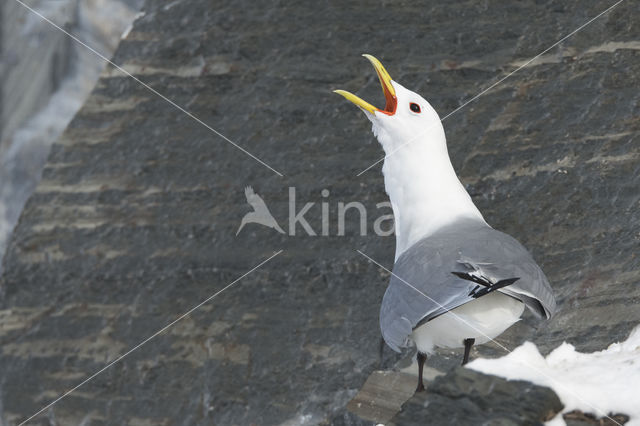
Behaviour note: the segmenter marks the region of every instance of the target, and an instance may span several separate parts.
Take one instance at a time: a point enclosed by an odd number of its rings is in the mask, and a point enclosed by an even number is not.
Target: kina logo
[[[285,232],[279,225],[271,213],[263,199],[257,194],[256,194],[251,186],[247,186],[245,189],[245,194],[247,202],[253,209],[253,211],[245,214],[237,231],[236,236],[240,233],[244,226],[250,223],[256,223],[276,230],[280,233],[284,234]]]

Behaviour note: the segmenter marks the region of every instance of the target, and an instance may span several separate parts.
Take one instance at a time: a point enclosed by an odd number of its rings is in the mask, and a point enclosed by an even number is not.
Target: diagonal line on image
[[[527,66],[540,57],[593,22],[613,9],[625,0],[618,0],[618,1],[588,21],[556,42],[509,73],[485,89],[440,119],[444,121],[452,115],[479,98],[486,93],[516,73]],[[420,133],[407,142],[400,145],[388,154],[371,164],[356,175],[358,177],[378,164],[391,156],[406,146],[412,143],[421,137],[423,133]]]
[[[192,313],[208,302],[212,300],[219,295],[250,274],[255,271],[284,251],[280,250],[268,258],[264,260],[236,279],[192,308],[133,347],[82,381],[82,382],[70,389],[23,421],[18,426],[22,426],[69,395],[73,392],[93,379],[109,368],[123,359],[156,337],[161,334]]]
[[[113,62],[90,46],[85,43],[74,35],[59,26],[43,15],[26,4],[21,0],[14,0],[18,3],[69,37],[124,74],[134,80],[145,88],[171,105],[233,146],[270,170],[282,178],[283,174],[250,152],[233,141],[226,136],[209,125],[187,110],[153,88],[118,65]]]

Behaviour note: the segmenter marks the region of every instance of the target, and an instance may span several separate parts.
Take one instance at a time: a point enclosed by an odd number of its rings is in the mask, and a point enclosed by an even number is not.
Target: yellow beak
[[[396,93],[391,83],[391,77],[378,59],[368,54],[362,55],[369,60],[375,69],[381,84],[386,101],[386,105],[384,110],[375,107],[352,93],[342,90],[335,90],[334,92],[341,95],[362,109],[372,114],[377,111],[389,115],[393,115],[395,112],[397,104]]]

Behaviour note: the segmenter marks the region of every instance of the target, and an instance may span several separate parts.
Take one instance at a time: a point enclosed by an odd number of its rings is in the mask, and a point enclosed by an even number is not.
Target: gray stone
[[[608,416],[604,416],[599,418],[592,414],[574,410],[563,415],[563,417],[567,426],[616,426],[626,424],[629,420],[629,416],[622,414],[617,414],[609,413]]]
[[[437,378],[427,386],[427,390],[415,395],[404,404],[401,411],[388,424],[409,425],[496,425],[510,426],[523,425],[539,425],[553,418],[563,407],[557,395],[549,388],[538,386],[526,381],[510,381],[460,367],[443,376]]]
[[[361,418],[379,423],[385,423],[392,419],[397,412],[399,412],[402,406],[415,392],[417,380],[415,376],[408,374],[389,371],[375,371],[369,377],[359,392],[347,405],[347,409],[356,414]]]

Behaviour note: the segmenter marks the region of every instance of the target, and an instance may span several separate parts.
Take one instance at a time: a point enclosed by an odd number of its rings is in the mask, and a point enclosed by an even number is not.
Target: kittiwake
[[[386,191],[390,199],[395,219],[396,247],[393,272],[380,309],[380,325],[383,338],[394,351],[416,344],[419,375],[417,391],[424,390],[422,371],[428,354],[433,353],[435,347],[450,348],[465,347],[463,365],[467,362],[472,345],[485,343],[495,338],[520,319],[526,307],[539,318],[549,319],[554,313],[556,304],[552,290],[545,275],[524,247],[512,237],[489,226],[456,175],[448,154],[444,130],[437,112],[424,98],[393,81],[380,62],[371,55],[363,55],[371,62],[377,73],[386,99],[385,109],[379,109],[343,89],[335,91],[359,107],[373,124],[372,130],[386,153],[382,169]]]

